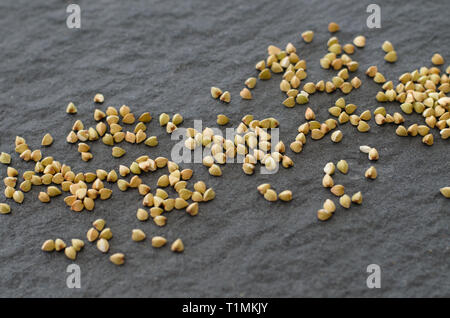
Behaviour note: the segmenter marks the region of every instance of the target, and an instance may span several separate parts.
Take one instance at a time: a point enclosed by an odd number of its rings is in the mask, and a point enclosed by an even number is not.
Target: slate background
[[[273,176],[256,174],[250,177],[243,174],[239,165],[226,165],[223,178],[211,178],[203,166],[195,166],[194,181],[203,179],[217,191],[217,200],[201,205],[198,217],[191,217],[180,211],[170,212],[167,227],[158,228],[151,222],[141,223],[134,217],[141,199],[135,190],[120,194],[114,185],[113,199],[97,203],[94,212],[73,213],[65,206],[61,197],[46,206],[36,199],[40,188],[34,187],[21,206],[8,199],[14,212],[0,217],[0,297],[107,297],[111,296],[166,297],[391,297],[450,296],[449,245],[449,201],[439,194],[440,187],[449,185],[450,170],[448,144],[433,131],[436,141],[434,147],[425,147],[419,138],[401,138],[395,135],[395,126],[378,127],[371,121],[372,130],[366,134],[359,133],[349,124],[341,126],[345,139],[339,144],[333,144],[328,137],[318,142],[309,141],[300,155],[289,153],[296,165]],[[304,105],[289,109],[282,106],[283,94],[278,90],[279,79],[257,83],[252,101],[242,101],[238,95],[245,79],[256,74],[254,63],[266,57],[266,48],[270,43],[283,47],[289,42],[293,42],[308,65],[308,80],[330,79],[334,72],[321,69],[317,61],[326,52],[327,24],[335,20],[341,27],[338,37],[344,44],[360,33],[367,37],[367,46],[352,56],[362,65],[356,75],[363,79],[362,87],[345,98],[359,107],[358,112],[379,106],[374,97],[380,87],[364,75],[365,68],[375,63],[389,80],[423,65],[429,66],[432,53],[439,52],[449,61],[449,1],[377,1],[382,9],[382,29],[370,30],[366,27],[368,1],[132,1],[76,1],[81,6],[82,26],[80,30],[69,30],[65,23],[67,1],[7,1],[0,2],[0,151],[14,152],[13,142],[16,135],[24,136],[33,149],[38,148],[43,135],[50,131],[56,142],[43,152],[69,164],[75,171],[93,171],[97,168],[117,169],[119,163],[128,164],[140,154],[169,156],[173,142],[154,119],[148,130],[159,137],[160,145],[155,148],[122,144],[129,153],[120,159],[112,159],[109,148],[100,142],[92,143],[94,158],[89,164],[81,161],[74,145],[68,145],[64,140],[75,118],[94,126],[92,112],[97,106],[91,101],[95,93],[102,92],[107,99],[101,107],[129,105],[136,114],[149,110],[155,119],[161,112],[180,113],[186,118],[183,127],[190,127],[195,119],[203,119],[204,125],[214,126],[217,113],[225,113],[236,126],[242,116],[249,113],[261,118],[272,116],[280,120],[281,137],[287,144],[294,139],[298,125],[303,122]],[[67,241],[75,237],[83,238],[92,221],[102,217],[112,229],[111,252],[126,252],[126,265],[117,268],[89,242],[75,262],[81,267],[82,289],[75,290],[66,288],[66,266],[71,263],[63,254],[41,252],[40,247],[44,239],[60,237]],[[339,207],[332,219],[324,223],[317,221],[316,211],[331,194],[320,185],[325,162],[346,159],[351,167],[348,176],[336,174],[335,181],[344,184],[349,192],[363,191],[364,203],[345,211]],[[148,236],[163,235],[171,241],[181,236],[186,248],[182,255],[172,253],[168,247],[158,250],[151,248],[149,240],[136,244],[130,238],[131,228],[142,228]],[[262,182],[270,182],[278,190],[291,189],[295,196],[291,203],[268,203],[254,189]],[[357,149],[363,143],[379,149],[378,179],[371,183],[362,176],[371,163]],[[309,104],[321,120],[328,118],[327,109],[342,93],[315,94]],[[382,268],[382,289],[374,290],[366,288],[366,267],[374,262]],[[232,92],[232,102],[227,106],[210,98],[209,89],[213,85]],[[380,45],[389,39],[398,51],[399,61],[394,64],[385,63]],[[307,45],[300,40],[300,32],[312,28],[316,34],[313,43]],[[13,155],[13,166],[23,171],[34,167]],[[78,106],[79,114],[70,117],[64,108],[71,100]],[[161,172],[143,177],[153,189]],[[406,116],[407,124],[424,122],[419,115]],[[397,103],[384,104],[390,113],[399,110]],[[0,167],[1,178],[6,176],[6,167]]]

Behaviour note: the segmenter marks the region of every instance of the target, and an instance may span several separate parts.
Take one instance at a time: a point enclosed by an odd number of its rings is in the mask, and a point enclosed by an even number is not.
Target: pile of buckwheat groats
[[[194,172],[190,169],[180,170],[178,164],[163,157],[153,159],[146,155],[138,157],[128,166],[120,165],[117,171],[75,172],[68,166],[50,157],[44,157],[39,149],[31,150],[23,137],[17,136],[15,141],[16,151],[24,161],[35,161],[34,171],[24,171],[17,190],[19,171],[8,165],[4,193],[6,198],[11,199],[20,204],[24,201],[24,194],[30,191],[33,186],[47,186],[46,191],[39,192],[38,199],[44,203],[49,203],[55,197],[68,193],[64,200],[71,210],[77,212],[95,209],[95,199],[106,200],[112,196],[113,190],[106,187],[115,183],[120,191],[135,189],[143,196],[142,207],[137,209],[136,218],[144,222],[151,217],[156,225],[165,227],[167,219],[163,214],[174,209],[184,210],[192,216],[198,215],[199,203],[215,199],[215,192],[202,181],[196,182],[190,191],[187,184]],[[378,107],[372,114],[370,110],[364,110],[357,115],[357,106],[347,102],[341,96],[329,110],[331,117],[322,122],[318,121],[313,110],[307,106],[304,116],[306,121],[298,127],[298,134],[288,147],[295,153],[301,152],[310,133],[312,140],[320,140],[329,132],[332,142],[339,143],[343,137],[343,132],[335,128],[348,122],[360,132],[369,132],[372,115],[376,124],[380,126],[391,123],[398,125],[396,131],[397,136],[421,136],[423,143],[429,146],[433,145],[433,135],[430,129],[438,129],[442,139],[450,138],[450,98],[446,94],[450,92],[449,67],[443,73],[437,66],[445,64],[441,55],[435,53],[431,60],[435,66],[429,68],[424,66],[400,76],[396,85],[377,70],[377,66],[370,66],[365,73],[383,88],[374,96],[378,102],[399,102],[402,113],[409,114],[414,112],[423,115],[425,123],[403,127],[404,117],[399,111],[389,115],[384,107]],[[282,74],[280,90],[287,95],[282,104],[290,108],[308,103],[313,94],[321,92],[332,93],[338,89],[345,94],[361,87],[362,81],[358,77],[349,75],[359,69],[359,63],[350,57],[356,49],[365,47],[366,38],[360,35],[354,38],[353,43],[340,44],[337,36],[333,36],[327,41],[328,52],[319,61],[321,67],[339,72],[329,80],[301,83],[307,78],[306,61],[298,57],[296,47],[290,42],[284,50],[272,45],[268,46],[268,58],[255,63],[259,80],[270,80],[273,74]],[[293,160],[287,156],[284,142],[280,140],[272,146],[271,131],[279,126],[279,122],[274,118],[257,119],[248,113],[242,118],[232,139],[226,139],[207,126],[202,132],[190,127],[186,129],[184,146],[193,152],[197,147],[209,152],[201,160],[211,176],[222,176],[222,167],[229,158],[242,157],[242,169],[245,174],[252,175],[258,163],[269,171],[274,171],[280,163],[286,170],[294,165]],[[112,156],[118,158],[125,155],[127,151],[116,145],[124,142],[155,147],[159,144],[156,136],[147,136],[147,125],[153,118],[147,111],[136,118],[128,106],[124,105],[118,109],[110,105],[105,111],[96,108],[93,115],[98,124],[94,127],[86,128],[81,120],[76,120],[66,139],[68,143],[78,143],[78,150],[84,162],[93,159],[88,143],[101,139],[104,144],[112,147]],[[325,165],[322,185],[338,198],[341,206],[347,209],[351,207],[351,203],[362,204],[362,193],[347,194],[343,185],[334,183],[332,176],[336,170],[345,175],[350,167],[344,159],[336,163],[330,162]],[[106,254],[109,250],[109,241],[113,235],[103,219],[97,219],[85,235],[89,242],[96,242],[97,249]],[[45,252],[63,251],[68,258],[74,260],[85,244],[82,239],[73,238],[69,247],[61,238],[45,240],[41,248]],[[258,185],[257,190],[269,201],[292,201],[292,191],[284,190],[277,194],[269,183]],[[181,114],[171,116],[163,112],[159,117],[160,126],[165,127],[167,133],[171,134],[184,122]],[[152,193],[150,187],[143,183],[139,175],[167,167],[168,173],[158,178],[156,191]],[[327,199],[317,213],[318,219],[324,221],[330,218],[336,210],[336,205],[331,199]],[[256,77],[250,77],[245,82],[245,87],[239,92],[242,99],[253,99],[252,91],[258,81]],[[392,63],[397,61],[397,54],[392,43],[385,41],[381,46],[387,62]],[[231,103],[231,93],[211,86],[211,96],[225,103]],[[359,148],[371,161],[379,159],[379,152],[373,147],[364,145]],[[141,229],[132,229],[131,240],[138,242],[146,239],[146,234]],[[151,239],[152,247],[162,248],[168,242],[164,237],[156,236]],[[109,257],[112,263],[120,266],[125,260],[125,254],[115,253]],[[171,251],[181,252],[185,249],[181,239],[177,239],[171,243]],[[377,179],[377,171],[374,166],[369,166],[364,174],[367,179]],[[314,40],[314,31],[305,31],[300,35],[307,44]],[[0,163],[11,165],[11,155],[1,152]],[[49,147],[53,142],[52,135],[46,134],[42,140],[42,146]],[[229,118],[221,113],[217,118],[217,125],[229,124]],[[10,205],[0,202],[0,214],[11,213]],[[171,199],[164,187],[172,186],[179,196]],[[70,102],[65,111],[73,115],[77,113],[77,107]],[[339,32],[339,25],[333,22],[327,27],[330,33]],[[104,95],[98,94],[93,98],[96,105],[103,104]],[[445,198],[450,198],[450,186],[439,189]],[[132,125],[137,123],[132,131],[124,131],[123,125]]]

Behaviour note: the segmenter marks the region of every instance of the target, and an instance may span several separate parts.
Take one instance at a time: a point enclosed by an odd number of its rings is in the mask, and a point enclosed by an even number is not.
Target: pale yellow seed
[[[304,32],[301,35],[301,36],[306,43],[308,43],[312,42],[312,41],[314,37],[314,32],[309,30]]]
[[[358,192],[354,194],[353,193],[352,199],[351,199],[353,203],[360,204],[362,203],[362,195],[360,191]]]
[[[104,101],[104,96],[102,94],[98,93],[94,96],[94,102],[97,103],[103,103]]]
[[[176,252],[183,252],[184,250],[184,245],[181,239],[178,239],[174,241],[171,246],[171,251]]]
[[[154,218],[153,220],[155,224],[161,227],[166,225],[167,219],[165,216],[159,215],[155,217]]]
[[[375,179],[377,178],[377,172],[375,167],[372,166],[366,170],[365,175],[366,178]]]
[[[55,242],[51,239],[47,240],[46,240],[41,247],[42,252],[43,251],[50,252],[54,251],[55,247]]]
[[[340,197],[341,196],[344,194],[344,190],[345,190],[343,185],[337,184],[339,185],[334,185],[330,190],[333,194]]]
[[[133,229],[132,232],[132,240],[138,242],[143,241],[146,237],[146,235],[142,230],[138,229]]]
[[[69,114],[73,114],[77,113],[77,109],[73,102],[70,102],[67,107],[66,110],[67,113]]]
[[[90,228],[92,229],[89,229],[86,236],[89,242],[93,242],[98,239],[99,233],[95,228]]]
[[[5,203],[0,203],[0,214],[7,214],[11,212],[11,209],[9,205]]]
[[[440,65],[444,64],[444,60],[442,56],[440,54],[436,53],[437,54],[434,54],[431,60],[434,65]]]
[[[43,146],[50,146],[53,142],[53,138],[48,132],[43,138],[41,144]]]
[[[186,208],[186,212],[192,216],[194,216],[198,214],[199,206],[197,202],[195,202],[191,204]]]
[[[112,150],[112,156],[116,158],[122,157],[126,152],[123,148],[119,147],[113,147]]]
[[[395,50],[393,50],[389,52],[385,55],[384,59],[388,62],[393,63],[397,61],[397,54]]]
[[[317,216],[319,220],[324,221],[328,220],[334,214],[324,209],[321,209],[317,211]]]
[[[208,170],[211,175],[216,176],[221,176],[222,174],[222,172],[219,166],[215,164],[214,164],[208,169],[210,170]]]
[[[62,240],[58,238],[58,239],[55,240],[55,250],[59,252],[60,251],[66,248],[66,243]]]
[[[341,173],[346,174],[347,174],[348,170],[348,164],[346,160],[340,160],[337,164],[337,168]]]
[[[240,93],[241,98],[244,99],[248,100],[252,99],[252,95],[250,91],[246,88],[243,88]]]
[[[245,81],[245,85],[250,89],[252,89],[256,86],[257,80],[255,77],[251,77],[249,78]]]
[[[355,37],[353,41],[354,45],[360,48],[364,47],[366,43],[366,38],[364,36],[360,35],[360,36]]]
[[[79,239],[72,239],[71,241],[72,245],[76,252],[79,252],[84,246],[85,245],[83,241]]]
[[[371,148],[368,154],[368,156],[369,160],[373,160],[374,161],[379,159],[379,155],[377,150],[375,148]]]
[[[212,97],[216,99],[220,97],[222,94],[222,90],[219,88],[215,87],[211,87],[210,92]]]
[[[347,209],[350,208],[351,202],[351,197],[346,194],[345,194],[339,198],[339,201],[340,205]]]
[[[164,237],[160,236],[156,236],[152,238],[152,246],[156,248],[159,248],[163,246],[167,243],[167,241]]]
[[[24,199],[24,195],[22,191],[15,191],[13,195],[13,200],[18,203],[20,204],[22,203]]]
[[[65,248],[65,254],[68,259],[75,260],[76,258],[77,253],[74,247],[72,246]]]
[[[440,189],[441,194],[445,197],[448,198],[450,198],[450,187],[444,187]]]
[[[264,194],[264,198],[268,201],[272,201],[272,202],[277,200],[278,198],[277,193],[272,189],[267,189],[265,193]]]
[[[220,125],[224,125],[228,124],[229,120],[229,119],[226,115],[220,114],[217,117],[217,124]]]
[[[323,207],[323,209],[330,213],[334,213],[336,209],[336,207],[333,201],[329,199],[328,199],[324,202]]]
[[[343,136],[342,132],[339,130],[335,131],[334,131],[331,136],[331,140],[336,143],[340,142],[342,140]]]
[[[280,199],[280,200],[285,201],[291,201],[292,199],[292,191],[288,190],[284,190],[286,191],[283,191],[278,195]]]
[[[330,188],[334,186],[334,181],[330,175],[326,174],[325,175],[323,178],[322,183],[323,187],[328,188]]]
[[[328,27],[328,31],[332,33],[334,33],[338,31],[339,31],[340,28],[338,24],[334,22],[330,22],[332,23],[329,23]]]
[[[125,255],[121,253],[116,253],[110,256],[110,261],[116,265],[120,265],[124,264],[125,260]]]
[[[110,228],[106,228],[102,230],[99,235],[99,238],[104,238],[102,239],[110,240],[113,236],[112,232]]]
[[[107,253],[109,249],[109,244],[107,240],[103,238],[100,238],[97,242],[96,244],[98,249],[99,250],[103,253]]]
[[[105,220],[103,219],[99,219],[95,220],[92,224],[95,228],[96,230],[101,231],[103,230],[106,224]]]

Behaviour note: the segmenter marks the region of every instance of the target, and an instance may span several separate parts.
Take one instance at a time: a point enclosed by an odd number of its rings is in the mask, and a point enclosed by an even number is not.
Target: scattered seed
[[[126,152],[123,148],[119,147],[113,147],[112,150],[112,156],[116,158],[119,158],[123,156]]]
[[[407,136],[408,134],[407,130],[403,125],[399,125],[396,130],[396,134],[399,136]]]
[[[51,252],[55,250],[55,242],[53,240],[49,239],[50,240],[46,240],[43,244],[41,248],[41,250],[48,252]]]
[[[343,195],[344,194],[344,190],[345,190],[343,185],[337,184],[339,185],[334,185],[330,190],[333,194],[339,197]]]
[[[328,211],[324,209],[321,209],[317,211],[317,216],[319,220],[324,221],[328,220],[333,214],[333,213]]]
[[[370,128],[369,124],[362,120],[360,120],[358,124],[357,129],[360,132],[366,132],[370,130]]]
[[[431,60],[431,62],[435,65],[440,65],[444,64],[444,60],[442,56],[440,54],[436,53],[437,54],[434,54]]]
[[[346,194],[345,194],[339,198],[339,202],[341,206],[348,209],[349,207],[350,209],[351,201],[351,197]]]
[[[306,43],[308,43],[312,42],[312,41],[314,37],[314,32],[309,30],[304,32],[301,35],[301,36]]]
[[[152,246],[156,248],[159,248],[163,246],[167,243],[167,241],[164,237],[160,236],[156,236],[152,238]]]
[[[94,96],[94,102],[97,103],[103,103],[104,101],[104,96],[102,94],[98,93]]]
[[[217,124],[220,125],[224,125],[228,124],[229,120],[229,119],[226,115],[220,114],[217,117]]]
[[[104,228],[106,224],[105,220],[103,219],[98,219],[96,220],[92,223],[92,224],[97,231],[102,231]]]
[[[389,51],[385,56],[384,59],[388,62],[393,63],[397,61],[397,54],[395,50],[391,50],[393,51]]]
[[[335,131],[331,134],[331,140],[336,143],[340,142],[342,140],[343,136],[342,132],[339,130]]]
[[[229,91],[225,91],[220,97],[220,100],[226,103],[229,103],[231,100],[231,95]]]
[[[98,249],[99,250],[103,253],[107,253],[109,249],[109,244],[107,240],[103,238],[101,238],[97,241],[96,245]]]
[[[370,160],[375,161],[379,159],[379,155],[377,150],[375,148],[371,148],[368,154],[369,161]]]
[[[257,79],[255,77],[251,77],[249,78],[245,81],[245,85],[250,89],[253,89],[256,85]]]
[[[99,236],[99,232],[94,228],[92,228],[88,230],[87,234],[87,238],[89,242],[94,242]]]
[[[20,204],[22,203],[24,199],[24,195],[23,192],[18,190],[19,191],[15,191],[13,195],[13,200],[18,203]]]
[[[0,203],[0,214],[7,214],[11,212],[11,209],[9,205],[5,203]]]
[[[132,232],[132,240],[138,242],[143,241],[146,237],[146,235],[142,230],[138,229],[133,229]]]
[[[83,243],[85,242],[79,239],[72,239],[71,241],[72,245],[76,252],[78,252],[83,248],[85,244]]]
[[[323,209],[328,212],[330,213],[334,213],[336,209],[336,207],[333,201],[329,199],[328,199],[324,202],[323,207]]]
[[[153,220],[155,224],[161,227],[166,225],[167,219],[165,216],[159,215],[155,217],[154,218]]]
[[[53,142],[53,138],[48,132],[43,138],[41,144],[43,146],[50,146]]]
[[[194,216],[198,214],[199,206],[197,202],[195,202],[191,204],[186,208],[186,212],[192,216]]]
[[[366,145],[361,145],[363,146],[359,146],[361,147],[359,148],[361,152],[369,154],[370,150],[372,149],[371,147]]]
[[[174,241],[171,246],[171,251],[176,252],[183,252],[184,250],[184,245],[181,239],[178,239]]]
[[[291,201],[292,199],[292,191],[288,190],[284,190],[286,191],[283,191],[277,196],[281,199],[280,200],[284,201],[288,202],[286,201]]]
[[[102,239],[110,240],[113,236],[112,232],[110,228],[106,228],[102,230],[99,235],[99,238],[104,238]]]
[[[170,116],[168,114],[164,113],[163,113],[159,116],[159,120],[160,126],[164,126],[167,125],[167,124],[170,120]]]
[[[58,252],[66,248],[66,243],[62,240],[58,238],[58,239],[55,240],[55,250]]]
[[[346,160],[341,160],[337,163],[337,167],[340,172],[344,174],[347,174],[348,170],[348,164]]]
[[[428,134],[424,136],[422,140],[423,143],[429,146],[432,146],[434,141],[433,135],[432,134]]]
[[[252,99],[252,95],[249,89],[245,88],[243,88],[240,93],[241,98],[244,99],[248,100]]]
[[[10,164],[11,162],[11,157],[8,153],[2,152],[0,155],[0,162],[3,164]]]
[[[277,200],[278,198],[277,193],[272,189],[266,189],[265,194],[264,192],[264,197],[267,201],[271,201],[272,202]]]
[[[208,170],[211,175],[216,176],[221,176],[222,174],[222,172],[219,166],[215,164],[214,164],[208,169],[210,170]]]
[[[332,33],[334,33],[338,31],[339,31],[340,28],[338,24],[334,22],[330,22],[332,23],[329,23],[328,27],[328,31]]]
[[[75,114],[77,113],[77,109],[73,102],[70,102],[67,107],[66,110],[67,113],[71,114]]]
[[[76,258],[77,253],[74,247],[72,246],[68,247],[66,247],[64,251],[67,258],[73,260],[77,259]]]
[[[323,170],[324,172],[325,173],[329,175],[333,175],[335,171],[335,166],[333,162],[328,162],[325,166]]]
[[[354,194],[353,195],[351,199],[353,203],[360,204],[362,203],[362,195],[360,191]]]
[[[323,178],[322,183],[323,187],[328,188],[330,188],[334,186],[334,181],[330,175],[326,174],[325,175]]]
[[[364,36],[360,35],[360,36],[355,37],[353,41],[354,45],[360,48],[364,47],[366,43],[366,38]]]
[[[445,197],[448,198],[450,198],[450,187],[444,187],[440,189],[441,194]]]
[[[125,259],[125,255],[121,253],[116,253],[110,256],[110,261],[116,265],[120,265],[124,264]]]
[[[222,90],[216,87],[211,87],[210,92],[211,92],[211,96],[215,99],[219,98],[222,94]]]
[[[377,178],[377,172],[375,167],[372,166],[366,170],[365,175],[366,178],[375,179]]]

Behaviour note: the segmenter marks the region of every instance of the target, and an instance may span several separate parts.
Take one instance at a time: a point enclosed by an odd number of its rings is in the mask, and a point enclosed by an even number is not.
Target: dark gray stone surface
[[[134,215],[142,200],[135,190],[120,194],[115,185],[112,200],[98,203],[94,212],[73,213],[65,206],[61,196],[47,205],[37,201],[38,187],[28,193],[22,206],[9,201],[14,212],[0,217],[0,297],[38,296],[51,297],[103,296],[198,297],[304,297],[450,296],[449,253],[449,201],[439,194],[440,187],[449,185],[450,170],[448,144],[433,131],[436,141],[433,147],[424,146],[419,138],[401,138],[395,135],[395,126],[378,127],[371,121],[372,130],[366,134],[359,133],[349,124],[341,126],[345,139],[339,144],[333,144],[328,137],[318,142],[309,141],[300,155],[289,153],[296,165],[273,176],[257,174],[251,177],[243,174],[240,165],[227,165],[222,178],[211,178],[203,166],[195,165],[194,180],[204,180],[217,191],[217,200],[201,205],[198,217],[191,217],[180,211],[168,213],[168,226],[158,229],[152,222],[140,223]],[[89,164],[81,161],[75,145],[68,145],[64,140],[75,118],[94,126],[92,97],[101,91],[107,99],[102,106],[128,104],[137,115],[149,110],[155,119],[161,112],[180,113],[186,118],[183,127],[190,127],[195,119],[202,119],[205,126],[214,126],[217,113],[227,114],[236,126],[243,115],[250,113],[260,118],[272,116],[281,121],[281,138],[288,144],[295,136],[298,125],[303,122],[304,106],[288,109],[280,104],[284,97],[278,88],[279,79],[257,84],[251,101],[240,100],[239,93],[247,77],[256,75],[254,63],[266,57],[266,48],[270,43],[283,47],[291,41],[308,64],[308,80],[328,79],[336,72],[321,70],[317,60],[326,52],[327,24],[335,20],[341,27],[338,37],[344,44],[360,33],[367,37],[367,46],[352,56],[362,65],[356,74],[363,80],[362,87],[345,98],[360,107],[357,112],[379,106],[374,97],[380,87],[364,75],[365,68],[375,63],[389,80],[423,65],[429,66],[432,53],[439,52],[449,61],[449,1],[378,2],[382,9],[382,29],[370,30],[366,27],[368,1],[132,1],[78,1],[82,11],[82,30],[69,30],[65,23],[67,1],[7,1],[0,2],[0,151],[14,152],[13,142],[16,135],[24,136],[32,149],[39,148],[41,137],[49,131],[55,138],[54,144],[43,152],[69,164],[75,171],[93,171],[97,168],[113,169],[143,154],[169,156],[173,142],[154,119],[148,130],[159,137],[160,145],[154,148],[124,144],[128,154],[120,159],[112,159],[109,148],[100,142],[92,143],[94,158]],[[40,247],[44,239],[60,237],[67,241],[75,237],[83,238],[92,221],[102,217],[114,233],[110,252],[124,251],[127,257],[125,266],[116,267],[89,242],[75,262],[81,267],[82,289],[74,290],[66,288],[66,266],[71,263],[63,254],[41,252]],[[316,211],[331,194],[321,186],[322,169],[326,162],[346,159],[351,167],[348,176],[336,174],[335,181],[344,184],[349,192],[363,191],[364,204],[345,211],[339,207],[332,219],[324,223],[317,221]],[[148,241],[136,244],[130,238],[132,228],[142,228],[149,236],[164,235],[171,241],[180,236],[187,250],[181,255],[170,252],[169,248],[154,250]],[[254,189],[262,182],[270,182],[278,190],[291,189],[295,196],[291,203],[268,203]],[[368,182],[362,175],[371,163],[357,148],[362,144],[376,146],[380,153],[378,180]],[[327,109],[342,93],[315,94],[309,104],[321,120],[328,118]],[[382,268],[382,289],[374,290],[366,288],[366,267],[374,262]],[[209,88],[214,85],[232,92],[232,102],[227,106],[210,98]],[[380,45],[387,39],[395,45],[399,58],[396,64],[385,63]],[[300,40],[300,32],[312,28],[316,33],[313,43],[306,45]],[[13,155],[13,166],[23,171],[34,166]],[[80,109],[76,116],[67,115],[64,108],[72,100]],[[143,177],[154,189],[160,172]],[[407,124],[424,122],[420,116],[406,116]],[[387,112],[399,111],[398,103],[387,103]],[[0,176],[5,177],[7,167],[1,167]]]

